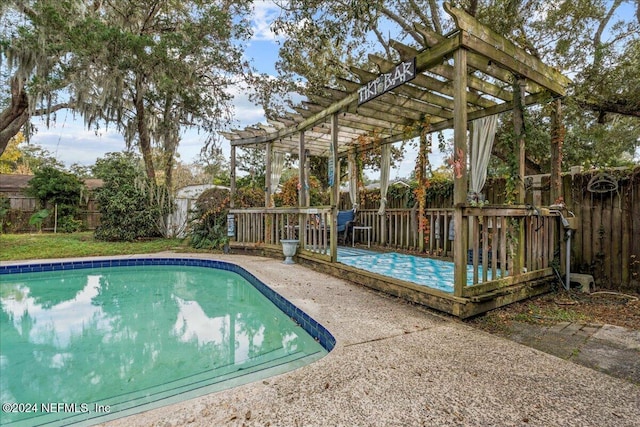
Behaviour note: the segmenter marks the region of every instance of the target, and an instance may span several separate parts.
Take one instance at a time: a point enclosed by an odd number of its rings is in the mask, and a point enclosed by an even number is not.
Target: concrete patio
[[[640,419],[640,386],[607,375],[517,343],[491,335],[427,310],[297,265],[283,265],[281,261],[267,258],[232,255],[214,255],[219,259],[236,263],[247,269],[325,326],[338,339],[335,349],[320,361],[286,374],[109,422],[109,426],[243,425],[248,426],[418,426],[426,425],[491,426],[529,425],[536,426],[637,426]]]

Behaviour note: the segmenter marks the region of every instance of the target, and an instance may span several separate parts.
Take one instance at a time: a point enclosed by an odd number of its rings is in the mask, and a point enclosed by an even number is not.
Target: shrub
[[[50,214],[49,210],[45,209],[36,212],[32,215],[31,216],[29,220],[29,225],[37,227],[39,233],[40,232],[42,231],[42,224],[44,221]]]
[[[199,249],[220,249],[229,242],[227,235],[227,215],[229,207],[230,197],[229,191],[225,189],[212,188],[203,192],[197,200],[193,219],[190,224],[190,245]]]
[[[250,207],[264,207],[265,193],[263,189],[258,187],[252,186],[245,187],[240,187],[236,190],[235,201],[235,205],[237,208]]]
[[[87,193],[83,182],[75,175],[57,169],[51,166],[45,166],[36,172],[33,177],[29,182],[26,193],[38,199],[41,210],[54,208],[57,205],[57,215],[58,227],[61,231],[68,232],[72,232],[79,231],[83,223],[76,219],[82,200],[82,196]],[[44,218],[38,223],[40,227]]]
[[[10,210],[10,201],[7,197],[0,193],[0,234],[4,233],[4,227],[8,217]],[[10,225],[8,222],[6,225]]]
[[[105,185],[96,191],[96,200],[100,207],[101,217],[100,224],[95,231],[95,238],[99,240],[112,241],[131,241],[142,238],[161,237],[160,225],[165,214],[169,211],[165,188],[155,186],[146,176],[140,165],[139,158],[131,153],[108,153],[105,158],[99,159],[94,167],[94,174],[99,178],[103,179]]]

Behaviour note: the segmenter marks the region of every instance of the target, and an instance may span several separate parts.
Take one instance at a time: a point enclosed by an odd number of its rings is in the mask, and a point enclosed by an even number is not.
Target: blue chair
[[[346,244],[347,240],[348,234],[355,223],[356,223],[355,218],[356,212],[352,209],[353,210],[339,211],[337,217],[337,225],[338,241],[342,235],[342,242]]]

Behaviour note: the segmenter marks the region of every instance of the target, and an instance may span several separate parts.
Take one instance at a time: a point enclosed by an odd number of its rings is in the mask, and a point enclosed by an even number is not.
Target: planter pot
[[[297,247],[300,240],[280,240],[283,249],[283,253],[285,257],[284,264],[293,264],[295,263],[292,258],[296,253]]]

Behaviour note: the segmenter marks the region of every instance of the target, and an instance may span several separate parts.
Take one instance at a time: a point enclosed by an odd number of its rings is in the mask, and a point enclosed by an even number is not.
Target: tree
[[[229,164],[227,160],[223,155],[221,150],[214,150],[212,156],[200,158],[200,160],[190,164],[185,164],[179,161],[174,165],[174,186],[173,191],[189,185],[208,184],[212,183],[215,185],[229,186],[230,182]]]
[[[6,148],[4,152],[0,156],[0,173],[5,174],[10,174],[15,172],[18,168],[19,162],[22,157],[22,153],[18,146],[24,141],[24,136],[22,133],[18,133],[18,134],[10,139]]]
[[[533,54],[554,65],[574,77],[573,96],[582,107],[598,112],[611,113],[640,118],[640,85],[637,72],[640,61],[638,46],[640,42],[640,1],[630,1],[616,0],[608,1],[594,0],[551,2],[529,1],[494,1],[479,10],[478,17],[493,28],[519,43]],[[630,13],[632,4],[636,9],[635,17]]]
[[[242,59],[241,42],[249,36],[248,26],[245,21],[250,1],[203,2],[195,0],[154,0],[147,2],[132,0],[118,0],[99,4],[100,19],[87,22],[84,31],[74,34],[78,51],[82,45],[82,60],[96,63],[93,67],[86,65],[81,67],[81,78],[74,80],[73,89],[78,98],[86,101],[78,105],[78,109],[88,123],[100,120],[115,124],[123,133],[129,145],[138,144],[149,179],[155,180],[156,168],[152,154],[152,145],[159,147],[162,153],[159,167],[163,169],[165,184],[170,187],[176,150],[183,130],[189,127],[197,127],[209,132],[223,127],[231,118],[230,96],[225,90],[248,71],[248,66]],[[209,140],[208,145],[215,145],[215,140]]]
[[[225,127],[231,116],[229,86],[249,74],[248,64],[242,60],[242,43],[251,33],[246,21],[251,1],[202,2],[198,0],[153,0],[146,2],[131,0],[94,1],[78,0],[55,2],[44,0],[19,1],[14,0],[0,8],[3,18],[11,14],[22,24],[9,33],[3,34],[3,54],[16,69],[11,78],[12,98],[0,117],[0,131],[10,134],[26,124],[29,116],[35,113],[33,100],[48,100],[46,112],[66,105],[83,115],[88,128],[113,124],[121,131],[130,147],[137,145],[143,157],[147,176],[154,181],[157,167],[164,171],[164,180],[170,187],[176,150],[183,130],[189,127],[197,127],[211,134],[205,148],[214,147],[216,143],[214,131]],[[67,104],[50,105],[55,91],[64,87],[70,98]],[[159,147],[162,153],[156,165],[152,154],[152,146]]]
[[[567,145],[596,129],[597,141],[582,145],[583,149],[569,150],[572,163],[588,163],[593,156],[593,150],[620,136],[626,137],[616,140],[616,149],[607,150],[598,161],[599,165],[610,164],[621,158],[625,159],[637,146],[640,135],[637,123],[640,107],[640,55],[638,51],[640,28],[640,1],[614,1],[590,0],[551,2],[536,0],[499,0],[483,1],[472,0],[454,2],[486,24],[539,58],[572,76],[575,84],[571,87],[565,119],[567,126]],[[435,1],[350,1],[336,0],[323,2],[292,0],[287,5],[273,27],[288,36],[281,44],[278,69],[282,77],[304,82],[305,94],[312,95],[326,86],[340,85],[337,77],[357,80],[358,76],[352,72],[354,67],[377,73],[377,69],[366,54],[371,53],[396,62],[400,57],[393,47],[398,42],[420,49],[436,44],[441,36],[453,28],[453,23]],[[541,171],[548,163],[548,145],[530,142],[529,161],[531,169]],[[543,109],[530,109],[531,123],[541,124],[540,134],[548,133],[548,120]],[[496,143],[493,154],[503,158],[509,157],[509,150]],[[636,8],[636,14],[628,13],[631,4]],[[423,27],[421,32],[416,32],[415,22]],[[594,121],[599,121],[602,126],[595,126]]]
[[[246,186],[264,188],[265,184],[265,150],[260,148],[248,147],[244,147],[237,151],[237,166],[238,170],[247,174],[246,176],[238,180],[238,186]]]
[[[574,81],[568,98],[563,101],[566,130],[563,164],[565,168],[572,165],[599,166],[615,166],[629,164],[639,143],[640,129],[640,77],[637,71],[640,67],[640,1],[624,2],[620,0],[608,1],[586,0],[577,2],[566,1],[555,3],[535,1],[494,1],[478,9],[478,18],[516,42],[533,54],[571,75]],[[528,170],[531,174],[546,171],[549,157],[544,144],[533,142],[528,138]],[[542,139],[549,135],[548,111],[537,108],[529,108],[529,117],[534,127],[526,126],[531,130],[538,130]],[[508,150],[494,150],[502,158],[508,157]],[[632,3],[636,9],[635,17],[629,14]]]
[[[230,166],[229,162],[220,148],[218,148],[211,151],[210,155],[201,159],[195,166],[202,167],[203,175],[209,178],[212,183],[216,185],[230,186]]]
[[[38,145],[28,144],[21,132],[10,140],[4,153],[0,157],[0,173],[30,175],[45,167],[49,166],[60,170],[64,169],[64,165],[59,161],[47,150]],[[80,176],[76,172],[75,176]]]
[[[0,65],[2,69],[2,87],[8,89],[9,99],[0,99],[0,155],[4,152],[9,140],[22,130],[28,136],[31,129],[27,126],[30,116],[47,115],[50,116],[58,110],[72,106],[72,103],[59,101],[59,92],[67,86],[73,69],[68,62],[69,58],[66,34],[59,30],[62,24],[72,26],[76,20],[83,17],[83,1],[64,2],[69,8],[63,16],[56,8],[56,2],[32,0],[33,1],[13,1],[3,2],[0,6],[0,17],[17,24],[0,33]]]

